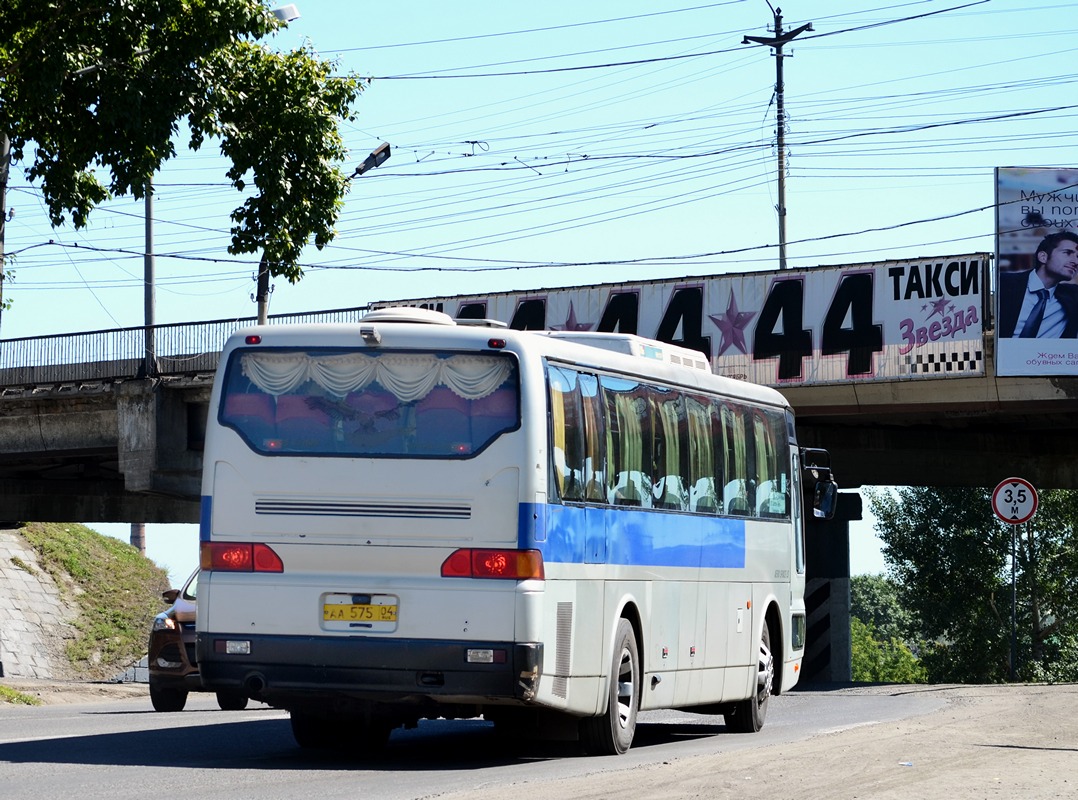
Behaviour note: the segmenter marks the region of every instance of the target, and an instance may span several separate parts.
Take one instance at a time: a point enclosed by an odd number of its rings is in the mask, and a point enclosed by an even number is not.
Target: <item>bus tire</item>
[[[753,697],[737,703],[732,712],[724,715],[725,722],[728,729],[736,733],[755,733],[764,726],[769,701],[772,691],[774,676],[774,661],[770,646],[770,633],[768,625],[765,620],[757,653],[757,661],[754,680],[755,690]]]
[[[292,711],[290,715],[290,722],[293,736],[298,746],[305,749],[327,749],[333,746],[332,728],[325,719],[316,715]]]
[[[188,695],[188,691],[171,688],[159,688],[151,684],[149,688],[149,692],[152,705],[156,712],[181,712],[185,707]]]
[[[603,715],[581,719],[580,728],[581,741],[587,753],[594,755],[620,755],[628,751],[634,736],[640,702],[642,679],[638,646],[632,626],[624,617],[618,623],[611,667],[606,711]]]
[[[245,694],[234,691],[217,691],[216,696],[218,705],[221,710],[232,711],[244,710],[248,706],[249,698]]]
[[[294,739],[301,748],[308,749],[334,750],[348,753],[352,756],[360,759],[380,754],[387,744],[392,729],[388,722],[380,719],[364,720],[360,717],[330,717],[293,711],[289,715]]]

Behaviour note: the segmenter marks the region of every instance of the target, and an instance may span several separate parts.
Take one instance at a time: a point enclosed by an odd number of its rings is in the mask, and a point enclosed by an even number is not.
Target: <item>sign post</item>
[[[1001,521],[1011,525],[1012,533],[1011,563],[1012,569],[1011,647],[1010,656],[1010,678],[1012,682],[1016,680],[1017,650],[1016,599],[1017,594],[1016,583],[1017,526],[1030,520],[1036,512],[1039,502],[1038,493],[1031,483],[1021,478],[1012,477],[1004,480],[997,485],[992,494],[992,507],[995,514]]]

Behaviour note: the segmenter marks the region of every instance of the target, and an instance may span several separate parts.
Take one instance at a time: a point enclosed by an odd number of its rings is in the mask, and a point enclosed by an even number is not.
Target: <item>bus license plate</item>
[[[381,632],[394,630],[398,619],[398,602],[396,597],[388,595],[335,594],[325,596],[323,603],[323,627],[334,630],[368,631]]]

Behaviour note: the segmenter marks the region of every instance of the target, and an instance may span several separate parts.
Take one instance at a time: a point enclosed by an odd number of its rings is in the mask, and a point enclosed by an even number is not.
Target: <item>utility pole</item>
[[[6,198],[6,190],[8,181],[10,158],[10,140],[6,133],[0,132],[0,314],[2,314],[3,290],[3,284],[5,276],[4,265],[5,252],[4,247],[4,238],[7,219]],[[2,658],[3,650],[0,646],[0,678],[4,678],[4,671]],[[2,636],[0,636],[0,645],[2,644]]]
[[[269,296],[272,290],[270,286],[270,278],[269,261],[264,253],[259,264],[256,282],[256,294],[255,298],[257,307],[257,324],[264,325],[268,324],[268,310]]]
[[[140,522],[130,523],[130,543],[133,547],[137,548],[142,555],[146,556],[146,530],[145,523]]]
[[[5,232],[7,219],[6,198],[6,190],[9,176],[10,156],[10,141],[7,133],[0,133],[0,314],[2,314],[3,306],[3,284],[6,276],[5,271]]]
[[[153,185],[152,177],[147,179],[145,187],[144,206],[145,247],[144,262],[144,365],[145,377],[150,378],[157,374],[155,335],[155,267],[153,235]]]
[[[773,13],[774,37],[761,37],[745,36],[742,44],[762,44],[773,48],[776,61],[776,82],[775,86],[776,110],[778,203],[777,204],[779,239],[779,269],[786,269],[786,225],[785,180],[786,165],[785,154],[785,123],[783,64],[784,55],[782,49],[784,45],[802,33],[813,30],[812,24],[808,23],[788,32],[783,33],[781,8],[774,8],[767,2]]]

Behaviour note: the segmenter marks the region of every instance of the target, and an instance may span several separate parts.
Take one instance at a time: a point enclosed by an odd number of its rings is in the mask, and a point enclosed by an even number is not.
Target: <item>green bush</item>
[[[870,624],[866,624],[856,617],[851,617],[852,679],[857,682],[894,683],[925,683],[927,679],[925,668],[904,642],[894,637],[882,642],[875,639],[875,628]]]

